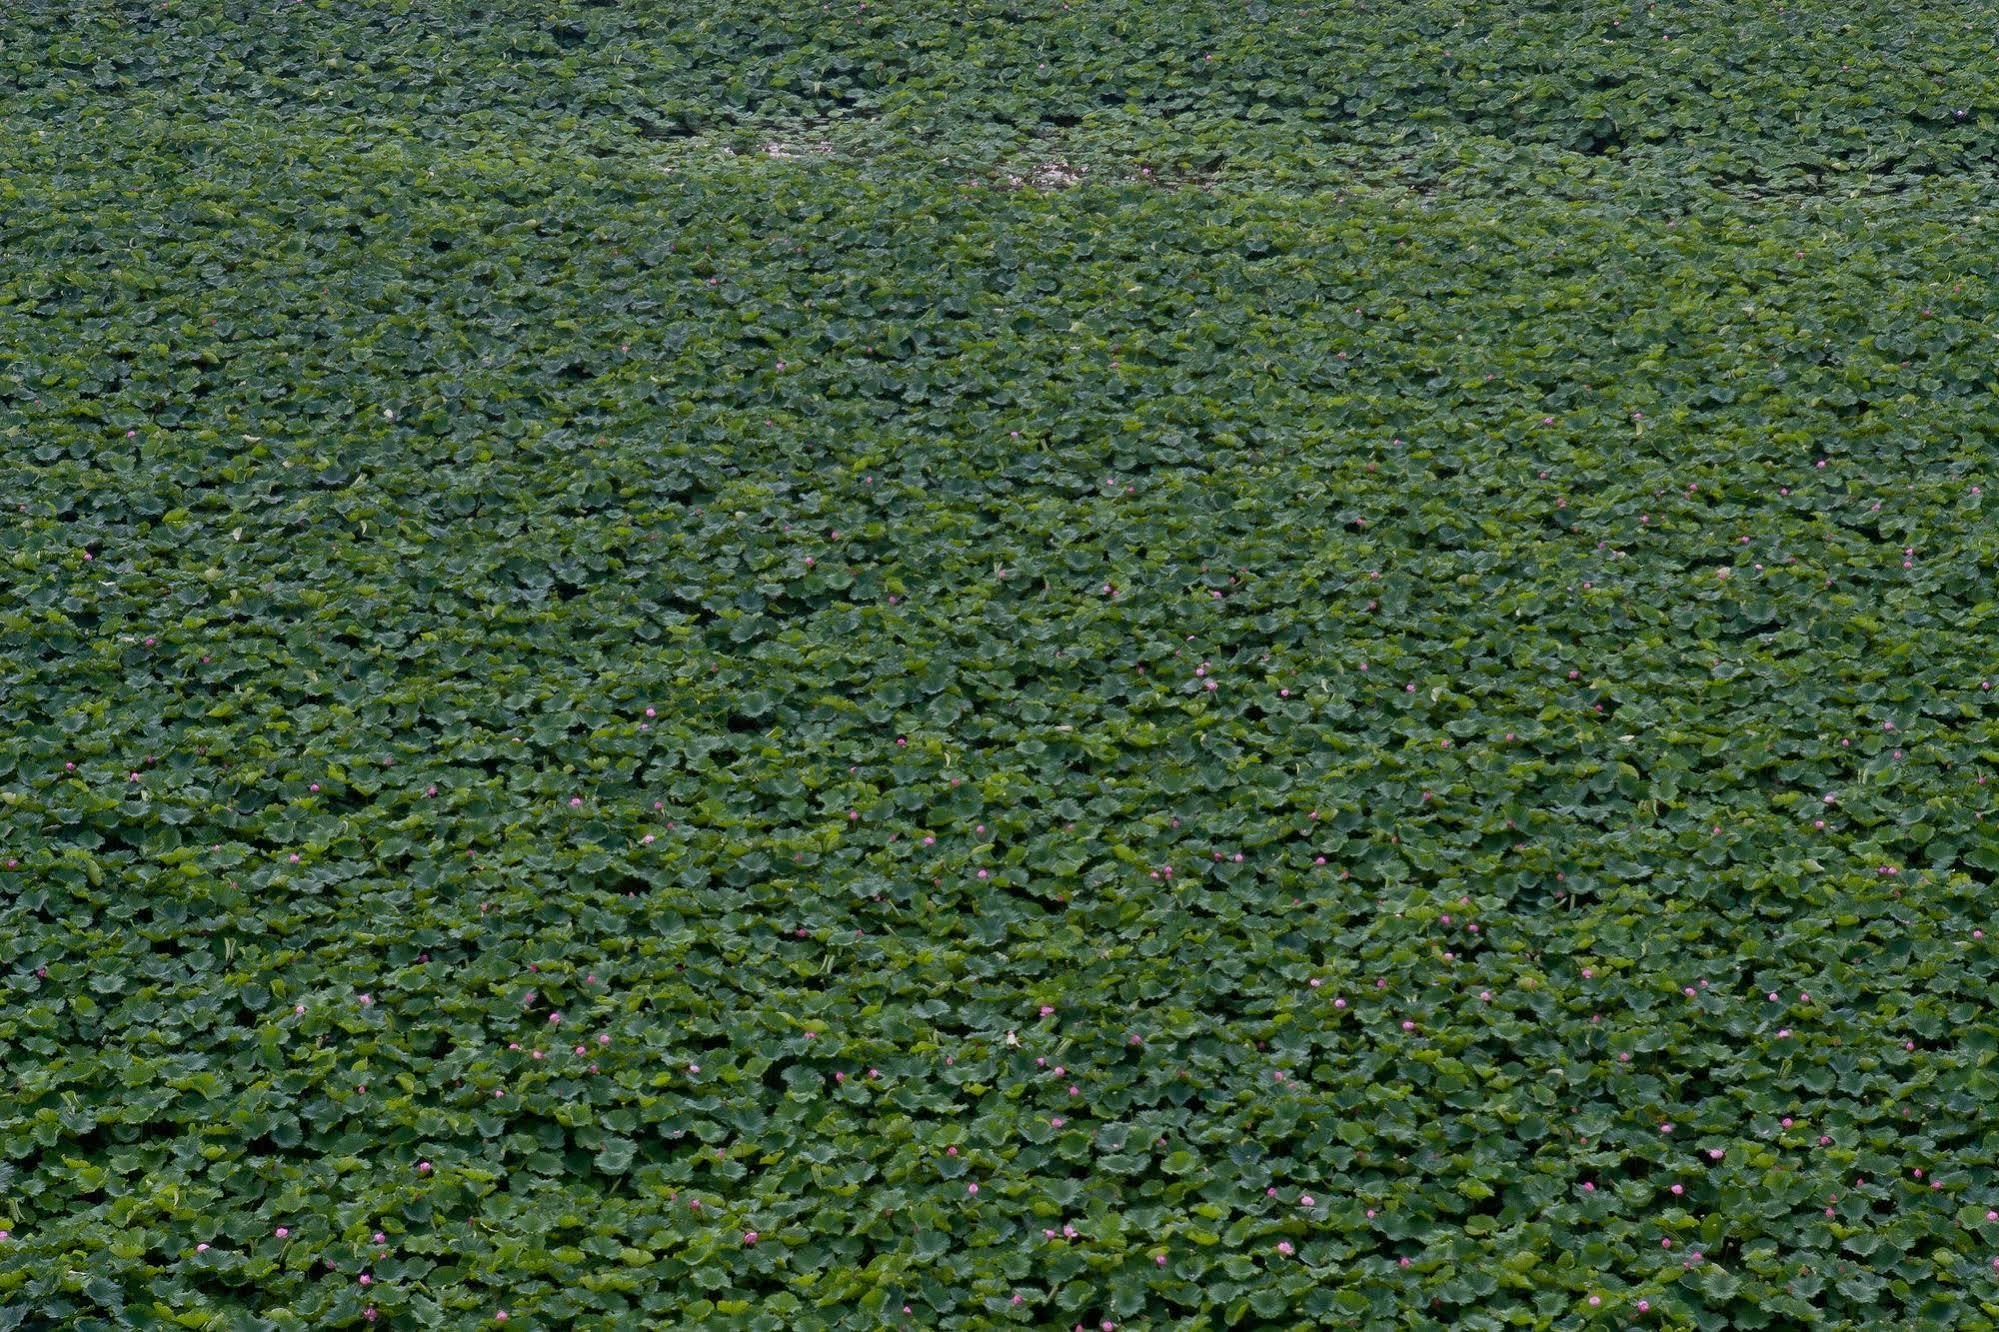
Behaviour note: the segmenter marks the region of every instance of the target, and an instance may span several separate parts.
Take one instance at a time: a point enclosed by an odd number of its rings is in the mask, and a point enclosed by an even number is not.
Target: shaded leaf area
[[[30,2],[12,18],[25,37],[0,58],[0,76],[37,115],[191,124],[258,113],[363,137],[395,133],[462,147],[526,125],[589,154],[624,155],[713,134],[754,145],[756,127],[803,121],[851,132],[891,169],[983,170],[1059,139],[1080,162],[1137,164],[1183,179],[1226,177],[1318,184],[1383,179],[1404,185],[1544,193],[1577,171],[1601,181],[1645,174],[1656,191],[1702,187],[1823,193],[1934,191],[1969,173],[1989,184],[1999,155],[1999,37],[1963,10],[1886,3],[1750,12],[1726,3],[1273,4],[1015,3],[939,7],[902,1],[787,7],[662,3],[217,5],[194,10],[137,1]]]
[[[1986,1326],[1995,1276],[1990,796],[1994,587],[1989,33],[1875,4],[1826,18],[1718,7],[855,7],[780,15],[703,6],[20,6],[5,19],[0,236],[0,1327],[465,1327],[511,1327],[1598,1326],[1730,1327]]]

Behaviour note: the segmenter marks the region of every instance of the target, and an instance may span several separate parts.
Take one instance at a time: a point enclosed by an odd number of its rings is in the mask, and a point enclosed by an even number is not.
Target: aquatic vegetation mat
[[[1991,29],[1946,6],[1053,4],[20,3],[0,26],[0,1328],[1991,1328],[1999,1314],[1993,790],[1999,525],[1993,522],[1999,70]]]

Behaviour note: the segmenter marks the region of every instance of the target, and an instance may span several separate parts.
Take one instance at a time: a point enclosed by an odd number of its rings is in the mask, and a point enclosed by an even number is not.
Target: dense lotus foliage
[[[24,0],[0,23],[0,1328],[1992,1328],[1999,1319],[1994,771],[1998,771],[1999,39],[1966,7],[1596,3],[624,3]]]

